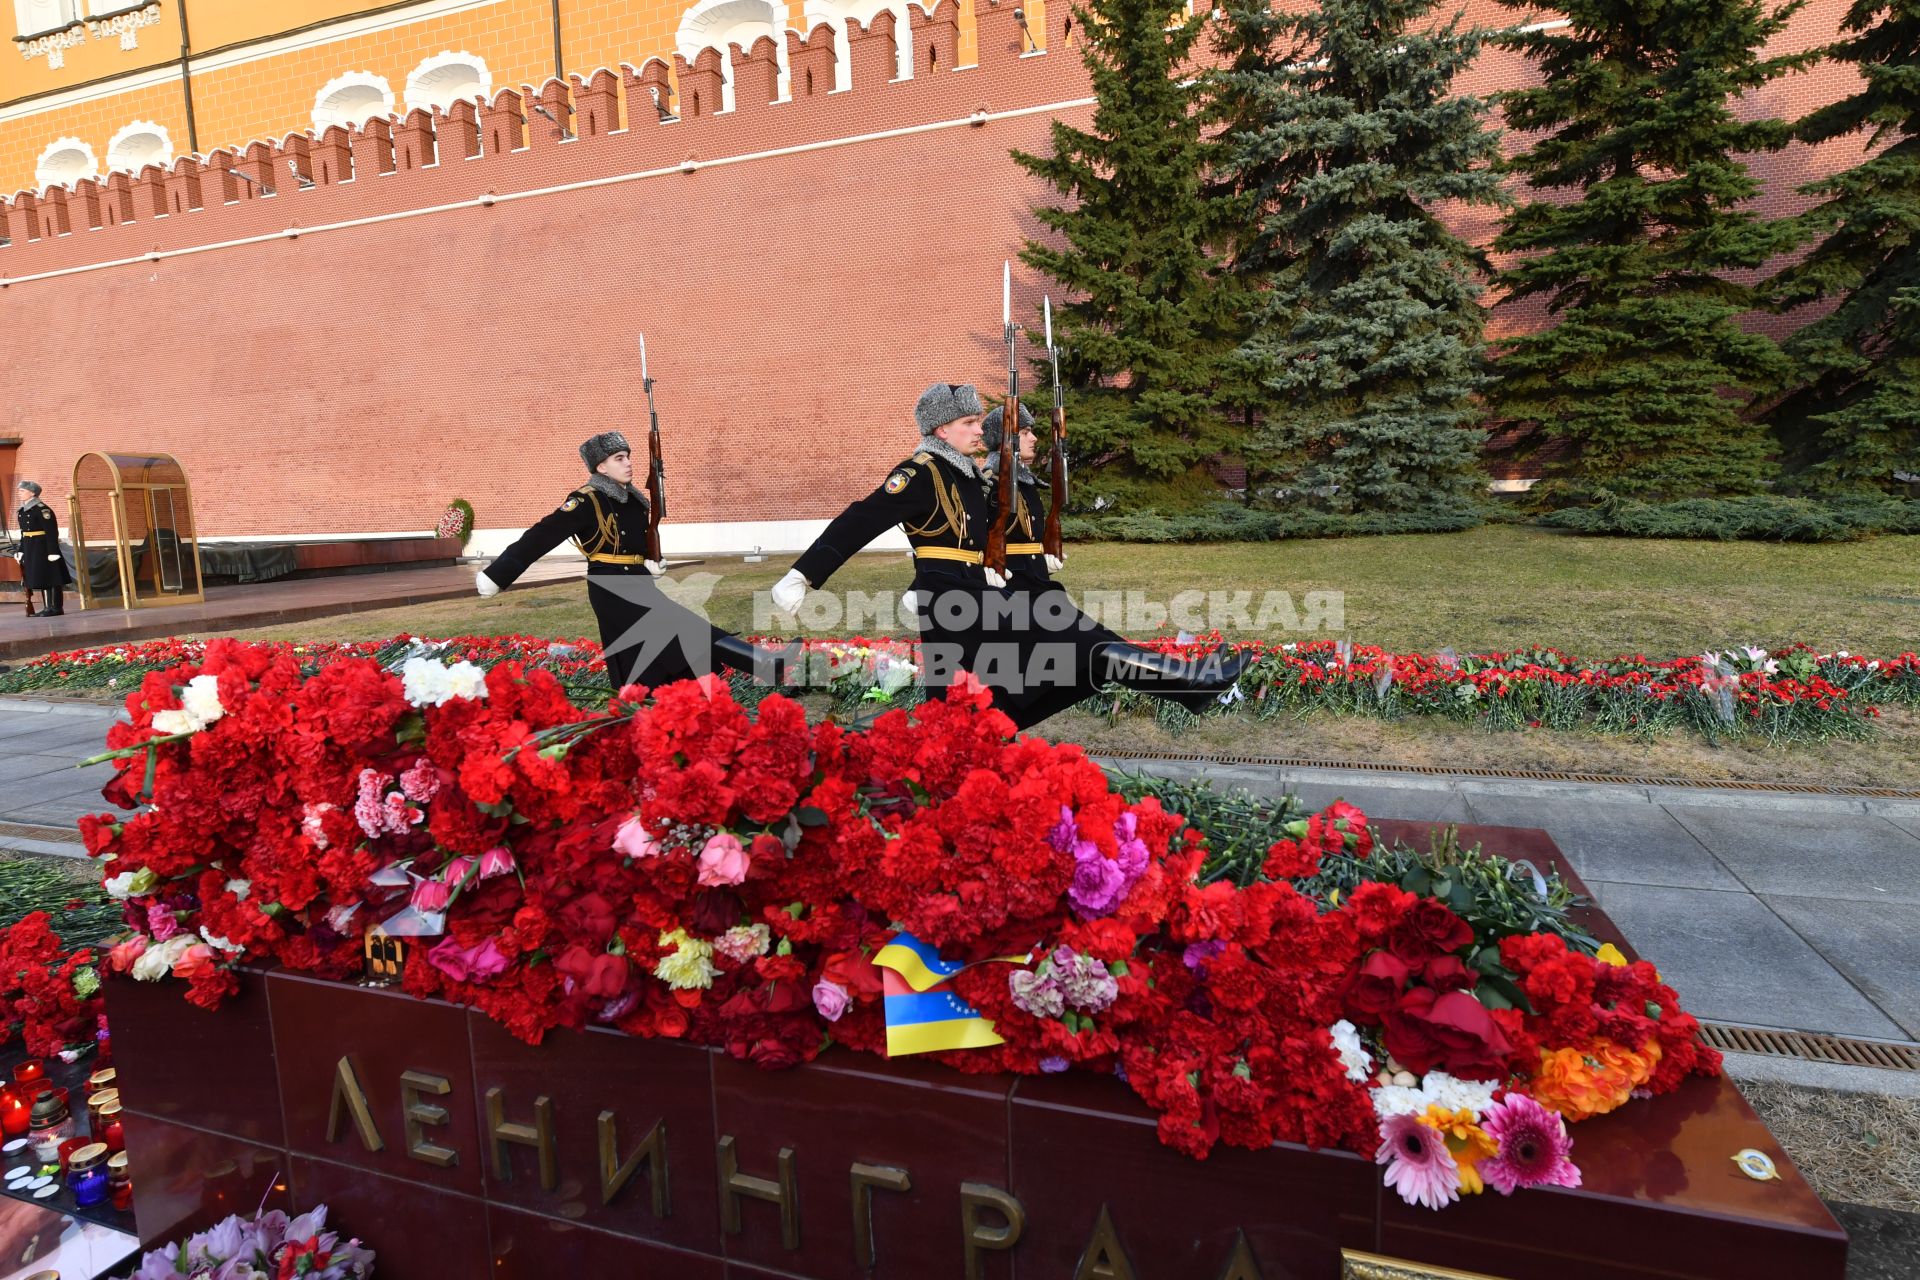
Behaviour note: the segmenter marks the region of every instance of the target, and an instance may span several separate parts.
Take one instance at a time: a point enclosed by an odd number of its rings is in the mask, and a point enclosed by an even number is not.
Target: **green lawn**
[[[1589,658],[1637,652],[1662,657],[1742,643],[1776,646],[1796,641],[1855,652],[1891,654],[1920,646],[1920,536],[1891,537],[1852,544],[1800,545],[1584,538],[1531,528],[1494,525],[1466,533],[1194,546],[1096,544],[1071,548],[1064,580],[1073,592],[1139,590],[1162,602],[1178,591],[1252,592],[1256,614],[1261,591],[1286,591],[1302,615],[1307,592],[1343,592],[1344,615],[1340,629],[1292,633],[1299,640],[1328,635],[1400,649],[1468,651],[1546,643]],[[362,613],[244,633],[255,638],[366,639],[407,631],[430,634],[519,632],[547,636],[593,636],[596,630],[579,582],[512,590],[494,598]],[[791,559],[782,555],[756,565],[718,559],[675,572],[674,576],[719,575],[706,607],[715,622],[732,630],[753,630],[752,598],[783,574]],[[906,587],[910,569],[903,555],[873,553],[856,557],[829,585],[835,592],[885,593]]]

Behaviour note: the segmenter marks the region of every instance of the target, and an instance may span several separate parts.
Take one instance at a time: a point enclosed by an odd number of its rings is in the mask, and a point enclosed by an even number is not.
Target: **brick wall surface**
[[[821,519],[867,488],[913,444],[910,404],[928,381],[999,377],[998,267],[1036,227],[1029,209],[1045,194],[1006,158],[1009,148],[1044,150],[1051,120],[1088,123],[1086,74],[1052,22],[1052,52],[1026,58],[1010,4],[980,7],[976,67],[962,63],[962,11],[949,2],[930,15],[914,10],[915,78],[892,82],[893,16],[852,31],[853,91],[833,94],[827,32],[788,37],[796,100],[769,104],[773,47],[733,50],[739,108],[717,115],[718,59],[654,61],[539,90],[558,115],[570,94],[579,141],[561,142],[496,63],[492,103],[229,152],[1,204],[0,313],[9,355],[0,374],[0,434],[25,437],[17,466],[62,503],[75,457],[89,448],[172,451],[187,465],[209,535],[420,530],[453,495],[473,500],[484,528],[525,526],[579,478],[574,444],[607,427],[644,428],[634,335],[646,331],[666,434],[675,522]],[[1768,213],[1798,207],[1793,187],[1858,158],[1857,142],[1762,159]],[[1795,115],[1848,90],[1851,74],[1830,68],[1797,77],[1749,110]],[[1815,0],[1780,42],[1806,48],[1832,37],[1844,0]],[[1477,94],[1522,82],[1525,64],[1491,52],[1462,80]],[[648,105],[646,85],[662,86],[685,119],[661,125]],[[1037,313],[1041,284],[1015,269],[1018,313]],[[1498,308],[1495,332],[1538,323],[1538,308]],[[1474,0],[1467,21],[1511,21],[1508,10]],[[1491,234],[1490,217],[1478,210],[1455,218],[1475,238]],[[232,166],[275,183],[272,197],[224,173]],[[449,29],[428,43],[460,49],[469,37]],[[529,51],[523,63],[533,81],[545,55]],[[317,184],[296,190],[290,161]],[[629,39],[610,15],[606,40]]]

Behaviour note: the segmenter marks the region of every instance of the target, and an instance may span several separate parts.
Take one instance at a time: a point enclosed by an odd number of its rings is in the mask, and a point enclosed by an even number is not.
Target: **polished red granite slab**
[[[378,1250],[382,1277],[428,1280],[521,1276],[665,1275],[722,1278],[1051,1280],[1055,1277],[1339,1280],[1349,1250],[1507,1280],[1842,1278],[1846,1236],[1728,1080],[1702,1080],[1574,1129],[1583,1188],[1473,1197],[1438,1213],[1408,1208],[1382,1187],[1379,1168],[1351,1154],[1279,1145],[1260,1153],[1223,1148],[1197,1163],[1159,1144],[1150,1113],[1118,1079],[1081,1074],[1025,1078],[965,1075],[915,1058],[891,1061],[835,1049],[796,1070],[768,1074],[704,1048],[595,1031],[556,1034],[527,1047],[482,1015],[436,1002],[270,970],[248,974],[242,993],[213,1015],[191,1009],[174,986],[111,981],[107,994],[126,1101],[142,1239],[154,1244],[265,1195],[293,1210],[330,1203],[336,1224]],[[1544,831],[1464,826],[1461,839],[1577,879]],[[1758,1183],[1737,1172],[1732,1155],[1751,1146],[1774,1157],[1781,1179]],[[1378,822],[1382,837],[1425,841],[1427,824]],[[1585,922],[1602,937],[1622,941],[1604,916],[1589,910]]]

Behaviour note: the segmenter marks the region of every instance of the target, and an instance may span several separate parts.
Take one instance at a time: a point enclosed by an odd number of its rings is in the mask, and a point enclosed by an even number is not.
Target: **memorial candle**
[[[108,1171],[109,1194],[114,1208],[121,1211],[130,1211],[132,1207],[133,1188],[126,1153],[122,1151],[110,1155],[107,1163]]]
[[[81,1147],[72,1153],[67,1173],[67,1186],[79,1206],[86,1207],[102,1203],[108,1196],[108,1174],[105,1164],[109,1152],[103,1144],[93,1143]]]
[[[0,1089],[0,1134],[9,1139],[26,1136],[30,1122],[30,1105],[23,1095],[10,1085]]]
[[[121,1104],[113,1102],[99,1108],[99,1126],[94,1135],[107,1146],[110,1152],[117,1153],[123,1151],[125,1146],[124,1127],[121,1117]]]
[[[36,1086],[43,1086],[45,1079],[44,1063],[36,1059],[29,1059],[14,1065],[12,1070],[15,1083],[21,1086],[29,1096],[37,1092]]]

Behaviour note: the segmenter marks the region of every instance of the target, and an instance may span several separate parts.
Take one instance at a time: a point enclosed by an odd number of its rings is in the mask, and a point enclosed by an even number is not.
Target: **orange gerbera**
[[[1461,1194],[1479,1194],[1485,1187],[1476,1166],[1479,1161],[1497,1154],[1499,1144],[1477,1124],[1474,1112],[1467,1109],[1450,1110],[1438,1104],[1430,1104],[1421,1119],[1423,1123],[1440,1133],[1455,1160],[1459,1173]]]

